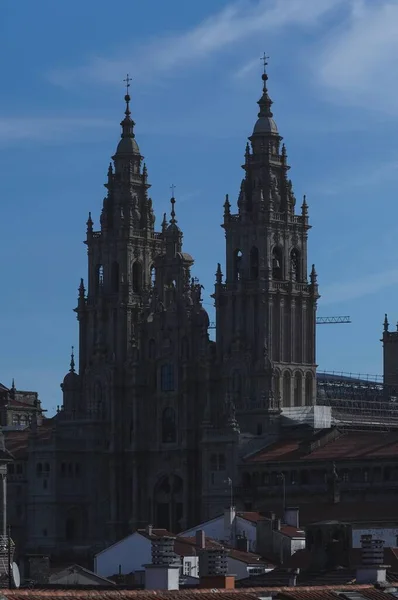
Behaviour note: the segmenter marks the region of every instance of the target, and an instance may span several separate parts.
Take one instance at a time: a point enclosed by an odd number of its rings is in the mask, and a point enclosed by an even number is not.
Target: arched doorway
[[[158,528],[163,528],[173,533],[177,533],[182,530],[183,508],[183,481],[179,476],[171,475],[162,478],[156,486],[154,495],[155,525]]]

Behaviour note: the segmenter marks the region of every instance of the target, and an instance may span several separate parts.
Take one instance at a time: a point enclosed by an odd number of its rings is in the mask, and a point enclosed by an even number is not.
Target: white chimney
[[[203,530],[198,530],[197,529],[195,539],[196,537],[196,546],[200,549],[205,549],[206,545],[206,538],[205,531]]]
[[[296,507],[286,507],[284,513],[284,523],[297,529],[299,529],[299,509]]]
[[[225,540],[232,540],[233,536],[232,533],[232,529],[236,515],[236,509],[234,506],[230,506],[227,508],[225,508],[224,513],[224,534]]]
[[[372,539],[372,535],[361,535],[361,563],[358,567],[356,573],[356,584],[373,584],[386,582],[387,565],[384,565],[384,540]]]
[[[145,589],[150,590],[179,590],[180,560],[174,551],[174,546],[175,538],[171,537],[163,537],[152,541],[152,564],[145,565]]]
[[[295,587],[297,584],[297,578],[300,573],[300,569],[298,568],[291,570],[289,574],[289,584],[288,582],[289,587]]]

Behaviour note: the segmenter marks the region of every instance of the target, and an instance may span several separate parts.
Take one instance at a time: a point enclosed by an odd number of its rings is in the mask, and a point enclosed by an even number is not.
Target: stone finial
[[[389,330],[389,324],[387,314],[385,314],[384,322],[383,324],[384,332],[386,332],[386,334]]]
[[[225,197],[224,208],[224,216],[226,217],[230,215],[230,210],[231,206],[229,200],[229,196],[227,193]]]
[[[301,207],[302,215],[303,217],[307,216],[308,212],[308,205],[306,199],[306,195],[304,195],[303,198],[303,202]]]
[[[75,373],[75,368],[74,351],[74,346],[72,346],[71,349],[71,356],[70,367],[70,371],[71,373]]]
[[[317,274],[315,269],[315,265],[313,263],[310,276],[310,280],[312,285],[316,285],[317,283]]]
[[[88,219],[86,223],[87,227],[87,233],[90,234],[92,233],[93,229],[93,221],[91,217],[91,212],[89,212]]]
[[[219,262],[217,266],[216,277],[216,282],[217,284],[221,284],[222,282],[222,275],[221,266]]]

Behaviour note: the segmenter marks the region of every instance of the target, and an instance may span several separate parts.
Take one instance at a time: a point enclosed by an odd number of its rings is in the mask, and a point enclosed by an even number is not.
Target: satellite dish
[[[11,566],[11,570],[12,580],[14,588],[19,588],[21,583],[20,572],[18,566],[14,561]]]

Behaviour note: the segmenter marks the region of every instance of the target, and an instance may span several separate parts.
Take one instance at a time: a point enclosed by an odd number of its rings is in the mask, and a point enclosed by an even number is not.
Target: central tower
[[[296,211],[296,202],[291,181],[288,177],[287,153],[271,111],[272,103],[267,90],[268,77],[264,69],[262,95],[259,101],[258,117],[246,148],[244,166],[245,175],[242,181],[238,199],[238,212],[233,214],[228,196],[225,200],[223,226],[226,239],[226,273],[224,281],[219,264],[216,277],[215,298],[217,327],[216,332],[218,360],[221,365],[223,394],[228,394],[235,405],[241,430],[260,434],[271,414],[278,414],[281,408],[314,404],[316,387],[315,340],[316,310],[318,295],[317,276],[313,265],[308,282],[307,255],[307,243],[309,224],[307,203],[304,196],[299,215]]]

